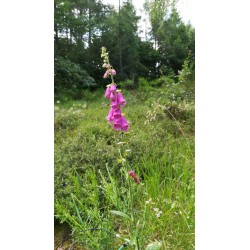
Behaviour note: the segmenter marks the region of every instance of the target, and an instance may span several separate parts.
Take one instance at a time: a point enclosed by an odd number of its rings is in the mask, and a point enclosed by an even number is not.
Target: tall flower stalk
[[[106,118],[115,130],[120,130],[124,132],[127,132],[129,128],[129,124],[124,115],[121,111],[121,107],[125,106],[126,102],[121,92],[121,90],[117,89],[117,85],[115,84],[114,77],[116,75],[116,71],[110,63],[109,58],[109,54],[106,48],[102,46],[102,52],[101,56],[103,59],[103,63],[102,67],[106,69],[103,78],[111,78],[111,84],[106,85],[105,98],[110,99],[110,109]],[[128,178],[128,189],[130,201],[131,219],[134,229],[136,230],[137,225],[136,225],[134,209],[134,204],[131,184],[131,180]],[[139,178],[138,178],[133,170],[127,171],[129,170],[124,168],[127,175],[132,177],[137,184],[140,184]],[[121,149],[119,148],[118,150],[120,154],[122,166],[124,167],[126,161],[121,154]],[[140,250],[140,248],[138,236],[136,236],[135,243],[137,250]],[[124,246],[121,246],[118,250],[123,249]],[[119,145],[124,143],[120,142]]]
[[[114,75],[116,75],[116,71],[115,70],[112,66],[109,61],[109,55],[105,47],[102,47],[102,52],[101,56],[103,59],[103,63],[102,68],[106,68],[106,72],[104,74],[103,78],[111,78],[111,84],[106,85],[105,98],[106,98],[110,100],[110,109],[108,114],[106,118],[115,130],[120,130],[124,132],[127,132],[129,128],[129,124],[124,115],[121,111],[121,107],[125,106],[126,102],[121,92],[121,90],[117,89],[117,87],[114,81]]]

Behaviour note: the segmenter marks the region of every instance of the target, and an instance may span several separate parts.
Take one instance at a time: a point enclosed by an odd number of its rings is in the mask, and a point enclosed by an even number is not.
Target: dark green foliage
[[[55,94],[57,94],[64,89],[72,91],[71,95],[74,95],[78,91],[85,88],[92,87],[96,86],[95,80],[91,77],[89,76],[87,72],[80,67],[80,65],[74,63],[68,60],[58,56],[58,57],[55,58],[54,68],[55,74],[54,80],[55,86]],[[73,97],[77,98],[77,95]]]
[[[112,11],[108,17],[107,22],[103,24],[102,33],[100,40],[102,42],[102,46],[106,47],[110,53],[110,60],[117,72],[116,82],[122,80],[129,79],[135,82],[134,80],[137,76],[140,63],[139,60],[138,47],[139,39],[137,33],[137,23],[140,18],[136,14],[135,9],[130,0],[123,3],[120,9],[120,12]]]
[[[190,50],[194,48],[190,36],[192,27],[189,25],[185,25],[180,18],[178,13],[174,8],[169,18],[163,22],[161,27],[158,31],[157,34],[159,46],[159,52],[161,56],[160,63],[163,71],[166,71],[166,69],[171,68],[177,73],[181,69],[184,62]]]
[[[55,94],[57,95],[62,87],[65,95],[78,99],[82,96],[82,87],[92,86],[92,88],[103,87],[109,83],[108,79],[103,79],[104,72],[101,69],[102,61],[100,57],[101,47],[106,46],[110,54],[110,60],[117,73],[115,80],[117,83],[127,81],[127,89],[134,89],[139,87],[139,78],[143,77],[149,80],[156,79],[162,76],[167,76],[171,78],[181,70],[184,62],[188,55],[190,55],[190,61],[189,65],[190,69],[194,71],[195,40],[194,29],[191,25],[184,23],[180,18],[176,10],[172,1],[148,1],[147,10],[149,12],[152,28],[150,33],[147,37],[147,41],[141,40],[138,35],[138,22],[140,17],[136,15],[135,9],[131,1],[127,1],[121,2],[120,11],[116,10],[112,6],[103,4],[100,0],[91,1],[85,0],[67,0],[62,2],[58,0],[54,0],[54,6],[55,20],[54,25],[55,37],[55,58],[59,61],[55,61]],[[161,86],[161,83],[156,81],[154,86]],[[89,76],[96,80],[96,86]]]
[[[194,64],[194,31],[193,27],[189,24],[185,24],[181,19],[176,9],[175,5],[175,1],[157,0],[158,1],[150,0],[146,0],[146,6],[148,13],[149,11],[150,20],[152,27],[152,34],[154,39],[155,47],[159,53],[160,57],[158,61],[158,69],[163,75],[167,75],[173,70],[176,75],[182,67],[184,61],[191,51],[192,57],[192,61]]]
[[[158,51],[153,48],[153,46],[152,42],[146,41],[140,41],[139,44],[139,52],[140,64],[138,69],[139,73],[138,73],[141,77],[145,77],[149,79],[152,79],[158,77],[160,74],[158,67],[156,67],[157,63],[160,59],[160,55]]]

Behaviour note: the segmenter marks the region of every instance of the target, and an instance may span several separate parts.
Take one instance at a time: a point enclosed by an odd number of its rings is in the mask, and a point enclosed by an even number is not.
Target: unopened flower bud
[[[104,78],[108,78],[109,75],[107,71],[106,71],[103,77]]]
[[[138,178],[133,170],[130,170],[129,173],[129,175],[133,178],[136,183],[140,184],[140,182]]]
[[[110,88],[111,87],[107,86],[105,94],[105,98],[110,98],[111,90],[110,92]]]

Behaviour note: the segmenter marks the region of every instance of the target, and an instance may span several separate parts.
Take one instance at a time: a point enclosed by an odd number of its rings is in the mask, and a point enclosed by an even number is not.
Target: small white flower
[[[162,211],[160,211],[155,215],[159,218],[162,213]]]
[[[154,208],[152,209],[156,212],[156,216],[159,218],[162,213],[163,212],[158,209],[160,208]]]
[[[151,198],[147,201],[144,202],[147,204],[154,204],[156,203],[152,202],[152,198]]]
[[[127,144],[126,143],[126,142],[118,142],[117,145]]]

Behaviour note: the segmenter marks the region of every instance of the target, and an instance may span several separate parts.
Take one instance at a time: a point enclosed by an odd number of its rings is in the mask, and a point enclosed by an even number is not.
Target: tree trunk
[[[119,37],[119,59],[120,73],[122,80],[123,78],[123,74],[122,59],[122,51],[121,36],[121,26],[120,22],[121,24],[120,19],[120,0],[119,1],[119,12],[118,16],[119,14],[118,18],[119,16],[118,21],[119,21],[118,23],[118,27],[119,33],[118,31]]]

